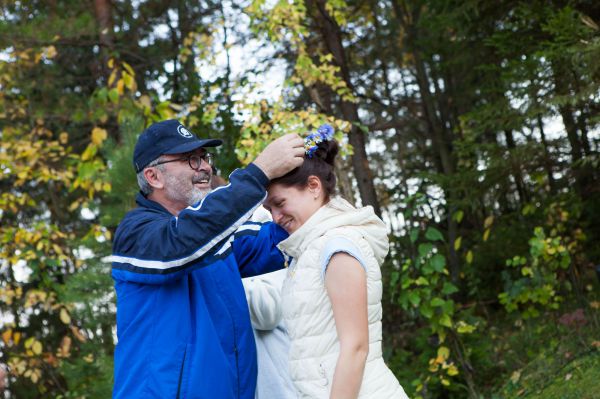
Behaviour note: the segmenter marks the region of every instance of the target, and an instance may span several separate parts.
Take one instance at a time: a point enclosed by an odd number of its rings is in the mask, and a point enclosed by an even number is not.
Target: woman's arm
[[[325,284],[331,303],[337,331],[340,343],[340,352],[335,370],[330,398],[335,399],[344,399],[357,398],[359,393],[366,361],[369,349],[369,342],[366,273],[360,263],[353,257],[345,253],[340,252],[331,257],[325,276]]]

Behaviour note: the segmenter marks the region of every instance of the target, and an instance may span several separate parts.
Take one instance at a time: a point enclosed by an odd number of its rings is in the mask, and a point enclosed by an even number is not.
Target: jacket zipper
[[[184,355],[180,371],[179,377],[177,390],[176,399],[180,399],[181,386],[182,382],[182,378],[184,370],[186,357],[187,349],[187,347],[184,351]]]
[[[239,399],[240,393],[240,382],[239,371],[238,356],[238,352],[237,343],[234,347],[235,358],[236,364],[236,371],[237,377],[236,375],[237,385],[237,393]]]

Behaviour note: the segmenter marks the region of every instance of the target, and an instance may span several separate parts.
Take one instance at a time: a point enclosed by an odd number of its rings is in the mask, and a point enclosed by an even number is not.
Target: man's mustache
[[[199,171],[193,178],[192,182],[194,183],[192,184],[201,183],[204,181],[210,181],[211,176],[211,172]]]

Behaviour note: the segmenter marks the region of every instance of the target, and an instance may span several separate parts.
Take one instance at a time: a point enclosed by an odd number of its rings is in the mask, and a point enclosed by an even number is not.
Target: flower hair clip
[[[319,127],[316,132],[311,134],[304,139],[305,153],[308,158],[312,158],[314,154],[318,147],[318,144],[324,141],[328,141],[332,140],[334,135],[334,131],[333,127],[327,124],[324,124]]]

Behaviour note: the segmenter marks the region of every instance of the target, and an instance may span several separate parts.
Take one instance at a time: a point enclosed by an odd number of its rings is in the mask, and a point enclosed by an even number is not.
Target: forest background
[[[111,237],[122,215],[131,208],[137,187],[131,161],[133,142],[146,125],[158,120],[177,118],[202,137],[222,137],[216,165],[223,176],[249,161],[272,139],[290,131],[303,134],[325,122],[335,125],[345,153],[337,168],[340,193],[354,203],[373,206],[389,226],[391,249],[384,267],[384,347],[386,360],[411,397],[419,398],[593,398],[600,390],[600,269],[600,172],[600,2],[593,0],[566,1],[402,0],[209,1],[27,0],[0,3],[0,363],[9,373],[4,398],[110,398],[115,334],[115,301],[109,266],[101,260],[111,252]]]

